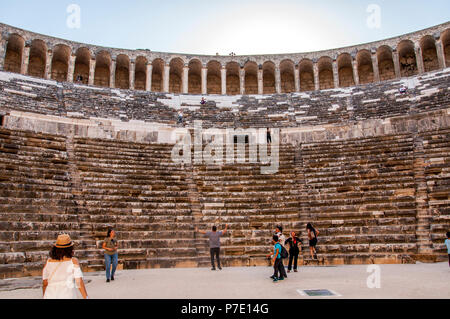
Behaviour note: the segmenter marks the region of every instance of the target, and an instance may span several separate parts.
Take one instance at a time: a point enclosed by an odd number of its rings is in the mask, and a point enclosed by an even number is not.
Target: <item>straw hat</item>
[[[68,234],[61,234],[63,235],[59,235],[54,246],[57,248],[67,248],[73,246],[74,244]]]

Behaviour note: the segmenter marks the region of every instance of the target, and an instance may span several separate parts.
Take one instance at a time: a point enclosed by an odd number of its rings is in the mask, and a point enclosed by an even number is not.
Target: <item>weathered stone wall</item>
[[[321,232],[319,262],[325,264],[360,263],[409,263],[415,260],[440,261],[446,257],[443,241],[448,227],[448,174],[450,159],[450,113],[447,109],[381,120],[362,121],[353,125],[332,125],[285,129],[281,131],[280,166],[277,174],[261,175],[260,164],[247,163],[218,166],[203,165],[185,166],[171,162],[172,136],[178,129],[169,127],[139,132],[132,124],[123,130],[96,120],[78,120],[21,113],[8,114],[0,131],[0,208],[0,276],[7,277],[39,274],[46,259],[49,248],[59,232],[68,232],[76,242],[76,256],[80,259],[85,270],[103,270],[100,243],[108,226],[116,228],[121,243],[120,262],[122,268],[175,267],[208,266],[207,241],[194,235],[194,227],[207,228],[228,223],[231,231],[223,240],[224,264],[229,265],[266,265],[265,256],[270,249],[270,237],[275,225],[282,224],[286,232],[297,231],[304,242],[301,263],[309,264],[305,224],[312,221]],[[49,131],[59,134],[37,133]]]

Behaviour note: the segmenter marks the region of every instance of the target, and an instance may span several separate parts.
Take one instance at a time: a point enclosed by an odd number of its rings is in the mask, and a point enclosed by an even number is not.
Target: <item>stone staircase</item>
[[[396,263],[411,259],[417,253],[416,222],[416,188],[413,172],[414,159],[413,154],[414,145],[411,136],[404,135],[307,144],[302,144],[301,150],[307,195],[302,217],[311,221],[321,233],[319,237],[319,257],[324,258],[324,264],[363,263],[383,262],[388,263]]]
[[[425,132],[420,135],[423,140],[424,158],[424,174],[428,195],[428,199],[429,213],[426,217],[429,225],[427,229],[430,233],[432,254],[431,261],[442,261],[446,260],[445,255],[447,251],[444,242],[446,236],[446,232],[450,231],[450,211],[449,207],[450,201],[450,171],[449,167],[450,161],[450,129],[436,130],[429,132]]]
[[[298,205],[301,195],[297,188],[297,179],[294,161],[294,146],[281,146],[279,151],[280,157],[280,165],[278,173],[271,175],[261,175],[261,164],[248,163],[248,146],[246,152],[247,162],[218,166],[195,165],[196,174],[194,179],[197,185],[201,210],[200,228],[209,230],[214,224],[221,230],[228,224],[229,230],[222,240],[223,263],[227,266],[246,266],[267,265],[266,255],[271,252],[271,238],[276,226],[281,224],[287,232],[301,228]],[[235,155],[237,149],[235,144]]]
[[[295,230],[303,242],[300,265],[321,265],[359,263],[409,263],[417,260],[437,262],[445,258],[444,238],[449,226],[449,129],[439,129],[416,133],[305,143],[299,145],[283,144],[279,145],[280,163],[277,174],[261,175],[261,164],[247,162],[212,166],[204,164],[178,165],[171,161],[172,145],[127,142],[111,139],[104,140],[77,137],[71,132],[67,137],[0,128],[0,278],[40,274],[51,246],[59,233],[69,233],[76,243],[75,249],[85,271],[103,270],[103,254],[101,244],[109,227],[116,228],[120,245],[120,267],[131,269],[159,267],[209,267],[209,252],[207,239],[194,232],[195,227],[207,231],[215,224],[221,229],[229,223],[229,232],[222,240],[224,266],[268,266],[265,256],[271,251],[271,237],[276,225],[281,224],[286,235]],[[305,224],[311,221],[320,231],[318,261],[310,260]]]
[[[82,182],[82,196],[84,203],[83,221],[80,226],[83,231],[91,234],[91,239],[97,241],[97,249],[101,248],[101,241],[104,237],[108,227],[113,227],[117,232],[120,243],[120,263],[127,269],[155,267],[196,266],[196,251],[193,233],[193,218],[185,169],[172,163],[170,157],[172,145],[133,144],[106,140],[92,140],[77,138],[75,142],[75,158]],[[100,250],[95,259],[90,260],[91,265],[101,266],[103,257]]]
[[[7,112],[13,110],[60,116],[74,117],[86,119],[96,118],[120,120],[125,122],[138,121],[176,126],[177,122],[177,113],[182,108],[184,115],[184,127],[192,127],[194,120],[202,120],[204,128],[233,128],[237,126],[259,128],[271,127],[290,128],[314,125],[353,123],[355,121],[384,118],[421,113],[450,108],[450,93],[448,85],[450,74],[450,68],[428,73],[413,77],[344,88],[299,93],[233,96],[210,95],[206,97],[207,101],[206,105],[200,106],[201,95],[170,94],[94,87],[44,80],[6,72],[0,72],[0,111]],[[399,87],[408,86],[407,94],[398,93]]]

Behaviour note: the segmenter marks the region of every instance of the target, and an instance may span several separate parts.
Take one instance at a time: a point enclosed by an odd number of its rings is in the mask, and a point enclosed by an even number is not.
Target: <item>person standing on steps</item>
[[[292,261],[294,264],[294,272],[297,272],[297,268],[298,258],[301,248],[301,245],[299,248],[299,244],[301,244],[301,240],[297,237],[295,232],[293,232],[292,231],[290,239],[289,237],[285,242],[285,246],[289,244],[289,256],[288,273],[290,273],[292,268]]]
[[[311,223],[308,223],[306,227],[306,228],[308,232],[309,245],[311,257],[313,259],[318,259],[317,256],[316,246],[317,244],[317,236],[318,236],[320,232],[313,227]]]
[[[216,270],[214,258],[214,256],[217,260],[218,270],[222,270],[221,264],[220,261],[220,237],[222,237],[226,232],[228,227],[227,223],[223,231],[217,231],[217,227],[213,226],[211,232],[199,231],[197,227],[196,226],[195,231],[205,235],[209,237],[210,251],[211,262],[212,268],[210,269],[214,271]]]
[[[112,229],[108,229],[107,236],[103,243],[102,247],[104,250],[105,261],[106,273],[106,282],[110,282],[110,280],[115,281],[114,275],[118,264],[118,243],[115,237],[115,231]]]

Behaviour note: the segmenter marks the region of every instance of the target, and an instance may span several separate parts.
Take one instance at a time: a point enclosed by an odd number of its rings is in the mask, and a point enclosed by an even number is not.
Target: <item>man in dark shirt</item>
[[[299,244],[301,244],[301,240],[297,237],[296,236],[295,232],[293,232],[292,231],[290,239],[289,237],[285,242],[285,246],[289,244],[289,256],[288,273],[291,271],[292,267],[292,261],[294,261],[294,272],[297,272],[297,268],[298,258],[301,248],[301,245],[299,248]]]
[[[196,227],[195,231],[205,235],[209,237],[210,247],[210,252],[212,269],[210,270],[216,270],[215,266],[214,257],[215,256],[217,260],[218,268],[219,270],[223,270],[222,269],[220,262],[220,237],[224,235],[226,233],[228,225],[226,225],[224,231],[219,231],[218,233],[216,225],[212,227],[212,232],[208,232],[200,231]]]

